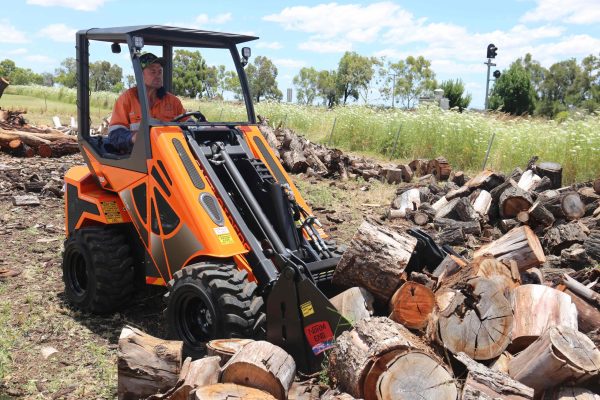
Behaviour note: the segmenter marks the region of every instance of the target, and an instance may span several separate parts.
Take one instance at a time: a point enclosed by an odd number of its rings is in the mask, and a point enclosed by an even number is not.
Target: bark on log
[[[433,221],[435,229],[460,229],[465,235],[468,234],[476,236],[480,236],[482,233],[481,228],[481,224],[477,221],[457,221],[452,219],[444,218],[438,218]]]
[[[296,371],[296,365],[294,359],[282,349],[266,341],[253,341],[246,345],[229,360],[222,370],[221,383],[232,383],[241,384],[261,390],[265,391],[280,400],[286,400],[288,392],[294,379]]]
[[[442,208],[449,203],[445,196],[443,196],[433,203],[431,207],[436,213]]]
[[[320,397],[320,400],[356,400],[352,396],[346,393],[341,392],[337,391],[339,390],[329,389]]]
[[[530,224],[546,227],[552,226],[555,221],[554,216],[537,200],[528,211],[530,219]]]
[[[423,212],[419,211],[407,211],[406,214],[406,218],[412,220],[416,225],[421,226],[425,225],[429,222],[430,218],[429,215]]]
[[[459,186],[463,186],[465,183],[465,176],[463,171],[456,171],[451,175],[450,180],[452,182]]]
[[[600,308],[600,293],[597,292],[579,282],[568,275],[563,273],[563,280],[565,285],[573,292],[589,301],[593,305]]]
[[[518,228],[516,227],[520,226],[520,222],[515,218],[516,219],[504,219],[500,221],[499,226],[501,230],[503,233],[507,233],[513,229]]]
[[[522,226],[513,229],[497,240],[483,246],[478,250],[474,252],[473,257],[478,257],[487,254],[491,254],[499,260],[514,260],[517,264],[519,270],[523,271],[533,267],[537,267],[545,262],[545,256],[542,247],[538,238],[532,230],[526,226]]]
[[[455,273],[461,268],[467,265],[467,262],[452,254],[448,254],[436,268],[432,273],[432,275],[439,278],[451,276]]]
[[[188,400],[191,391],[199,387],[210,385],[218,383],[218,379],[220,374],[220,357],[206,357],[192,361],[189,356],[184,362],[181,368],[179,379],[176,385],[164,394],[159,394],[148,397],[146,400]]]
[[[375,225],[365,220],[358,229],[346,251],[343,255],[335,270],[333,277],[333,284],[350,287],[356,286],[363,287],[377,298],[387,303],[401,282],[402,276],[416,246],[417,240],[410,235],[394,231],[387,227]]]
[[[530,194],[518,187],[510,187],[503,192],[499,199],[500,215],[504,218],[513,218],[521,211],[526,211],[533,205],[533,201]]]
[[[568,295],[558,290],[542,285],[531,284],[518,287],[512,292],[512,303],[514,314],[514,323],[512,331],[512,343],[509,349],[512,353],[518,352],[531,344],[549,328],[553,326],[566,326],[573,329],[578,330],[576,306]]]
[[[397,184],[402,182],[403,181],[402,174],[402,170],[398,168],[385,168],[383,171],[383,175],[385,179],[385,182],[389,184]]]
[[[238,352],[243,347],[254,340],[250,339],[238,338],[231,338],[229,339],[217,339],[209,341],[206,345],[207,355],[210,356],[216,356],[220,357],[220,365],[222,366],[226,364],[231,358],[234,354]]]
[[[264,391],[250,387],[229,383],[221,383],[213,385],[205,386],[195,389],[191,395],[191,399],[196,400],[266,400],[277,399],[270,394]]]
[[[584,246],[587,254],[595,261],[600,262],[600,230],[593,230],[584,242]]]
[[[455,355],[456,359],[466,366],[469,372],[463,388],[462,397],[463,400],[489,399],[526,400],[533,399],[534,393],[533,389],[513,379],[505,373],[493,370],[473,360],[466,354],[462,352]]]
[[[474,177],[469,180],[466,185],[472,189],[481,188],[485,190],[490,191],[496,187],[504,182],[504,178],[497,174],[493,171],[489,170],[484,170]]]
[[[449,201],[455,198],[459,198],[467,196],[471,193],[471,188],[467,187],[469,186],[464,185],[456,189],[448,191],[445,196],[448,201]]]
[[[80,151],[78,143],[69,141],[56,141],[49,144],[42,144],[38,147],[37,152],[39,156],[45,158],[54,157],[61,157],[67,155],[79,153]]]
[[[588,237],[586,233],[587,229],[585,226],[578,222],[571,222],[571,223],[559,225],[552,228],[547,231],[543,238],[543,242],[545,247],[551,254],[560,255],[561,251],[575,244],[583,244]]]
[[[510,343],[510,334],[513,322],[513,316],[509,302],[504,295],[504,288],[489,278],[478,277],[465,281],[455,277],[461,276],[463,270],[449,278],[452,284],[443,283],[444,287],[436,292],[436,298],[439,306],[437,340],[454,354],[462,352],[477,360],[488,360],[499,356]]]
[[[415,176],[419,177],[428,174],[427,169],[428,164],[428,160],[424,159],[415,159],[409,163],[409,166],[415,175]]]
[[[156,338],[127,325],[122,331],[119,339],[118,348],[118,398],[123,400],[144,398],[157,393],[167,391],[177,383],[182,363],[182,355],[183,341],[169,341]]]
[[[457,203],[453,211],[457,214],[459,221],[472,221],[477,219],[478,215],[475,210],[468,198],[461,198]]]
[[[456,213],[453,213],[455,209],[456,205],[459,201],[461,199],[457,198],[455,198],[451,200],[440,206],[437,210],[435,218],[450,218],[455,217],[452,219],[456,219]],[[437,202],[432,205],[435,209]]]
[[[438,181],[444,181],[448,179],[452,170],[451,166],[446,159],[442,157],[437,157],[439,158],[434,159],[429,162],[428,169],[428,173],[433,174]]]
[[[440,244],[445,245],[455,245],[460,246],[465,244],[466,239],[465,235],[463,231],[459,229],[445,228],[437,234],[436,239]]]
[[[536,170],[537,174],[541,177],[547,176],[551,180],[552,184],[552,189],[559,189],[562,185],[562,167],[559,163],[549,162],[543,162],[536,166]]]
[[[543,176],[540,181],[535,188],[534,191],[540,193],[547,190],[551,190],[553,188],[553,184],[551,180],[547,176]]]
[[[555,217],[570,220],[580,219],[585,213],[585,207],[578,193],[574,192],[566,192],[562,193],[554,191],[547,191],[542,193],[538,199]]]
[[[373,306],[374,298],[366,289],[358,287],[354,287],[345,291],[330,299],[330,301],[338,311],[344,317],[353,324],[365,318],[368,318],[373,315],[374,310]]]
[[[401,324],[410,329],[422,329],[426,327],[430,319],[431,314],[435,307],[435,297],[431,289],[426,286],[416,282],[408,281],[401,286],[394,294],[391,299],[389,305],[390,319]]]
[[[509,362],[509,376],[534,389],[538,394],[546,389],[566,383],[575,384],[598,376],[600,369],[600,352],[588,337],[577,331],[564,326],[550,327],[543,335]]]

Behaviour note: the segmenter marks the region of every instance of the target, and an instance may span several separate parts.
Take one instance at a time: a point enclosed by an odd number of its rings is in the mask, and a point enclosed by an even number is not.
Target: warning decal
[[[224,245],[234,243],[234,241],[227,227],[215,227],[217,228],[213,228],[213,229],[217,236],[220,243]]]
[[[120,223],[124,221],[119,210],[118,204],[114,201],[105,201],[101,202],[102,208],[108,223]]]
[[[306,338],[310,345],[314,354],[317,355],[333,347],[334,347],[334,336],[330,324],[326,321],[322,321],[306,326],[304,330]]]
[[[305,318],[315,313],[314,310],[312,303],[309,300],[308,302],[304,303],[300,306],[303,317],[305,317]]]

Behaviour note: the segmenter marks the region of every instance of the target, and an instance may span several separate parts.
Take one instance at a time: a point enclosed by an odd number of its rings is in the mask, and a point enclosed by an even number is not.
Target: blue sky
[[[492,42],[498,47],[497,68],[502,70],[517,58],[529,52],[546,67],[554,62],[570,58],[580,59],[590,54],[600,55],[600,0],[410,1],[349,1],[327,2],[312,0],[290,2],[266,1],[248,2],[231,0],[211,1],[191,1],[175,0],[156,2],[133,0],[13,0],[0,20],[0,59],[9,58],[22,67],[30,68],[37,72],[53,72],[66,57],[75,57],[74,34],[79,29],[128,25],[153,24],[180,26],[219,31],[252,34],[260,37],[260,41],[250,42],[254,56],[263,55],[272,59],[279,70],[279,87],[284,93],[301,67],[311,66],[317,69],[335,69],[344,51],[355,51],[362,55],[383,56],[394,62],[409,55],[422,55],[431,61],[438,80],[462,78],[473,97],[472,107],[483,107],[486,68],[483,64],[487,45]],[[113,57],[104,57],[123,66],[125,74],[131,71],[125,56]],[[378,93],[373,93],[370,99],[377,99]]]

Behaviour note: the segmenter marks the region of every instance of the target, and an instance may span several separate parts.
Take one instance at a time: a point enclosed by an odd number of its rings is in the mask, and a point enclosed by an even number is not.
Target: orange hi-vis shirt
[[[116,101],[111,118],[109,132],[119,128],[124,128],[131,131],[138,130],[142,115],[141,108],[136,87],[132,87],[123,93]],[[185,112],[185,110],[180,100],[173,94],[166,92],[162,98],[157,98],[150,110],[151,117],[165,122],[171,121],[175,117]]]

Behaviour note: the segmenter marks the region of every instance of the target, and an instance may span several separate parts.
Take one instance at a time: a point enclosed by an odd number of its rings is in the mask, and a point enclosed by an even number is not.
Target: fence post
[[[332,139],[336,124],[337,119],[337,115],[334,119],[333,125],[331,130],[328,143],[328,148],[329,146],[330,148]]]
[[[494,130],[490,139],[486,153],[483,164],[482,169],[483,170],[485,170],[490,151],[495,137],[495,130]]]
[[[392,151],[390,155],[390,161],[393,157],[393,156],[395,153],[397,145],[401,131],[402,127],[402,123],[401,123],[398,129],[395,139]]]

